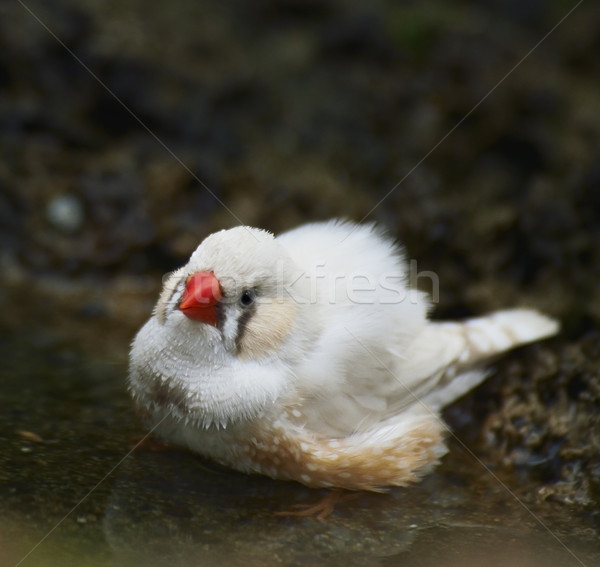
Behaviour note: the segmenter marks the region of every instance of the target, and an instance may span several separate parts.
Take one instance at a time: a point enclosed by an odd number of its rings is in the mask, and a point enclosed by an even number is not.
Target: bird
[[[445,453],[448,430],[441,417],[441,410],[480,384],[488,374],[485,363],[510,349],[557,334],[559,322],[535,310],[526,308],[506,309],[460,321],[431,321],[432,302],[427,293],[411,288],[405,250],[377,225],[336,219],[306,224],[276,236],[265,230],[241,225],[206,236],[184,266],[166,276],[154,312],[132,341],[127,385],[136,406],[157,436],[234,470],[297,482],[312,488],[380,491],[417,482],[440,462]]]

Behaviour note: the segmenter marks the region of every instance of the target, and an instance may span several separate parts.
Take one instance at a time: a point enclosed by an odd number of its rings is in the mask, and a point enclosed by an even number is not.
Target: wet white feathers
[[[262,230],[242,227],[216,233],[203,241],[185,266],[172,274],[165,284],[153,316],[138,334],[132,345],[129,384],[133,397],[154,424],[164,419],[158,432],[224,464],[246,472],[259,472],[276,478],[293,479],[311,486],[336,486],[374,490],[382,486],[407,484],[429,470],[444,452],[443,431],[437,412],[478,384],[485,376],[480,364],[501,352],[557,333],[558,323],[530,309],[506,310],[463,322],[436,323],[428,321],[429,298],[407,286],[407,268],[399,248],[371,226],[332,221],[306,225],[276,237]],[[178,308],[188,277],[202,271],[214,272],[223,292],[217,326],[189,319]],[[246,307],[239,299],[246,290],[252,290],[253,304]]]

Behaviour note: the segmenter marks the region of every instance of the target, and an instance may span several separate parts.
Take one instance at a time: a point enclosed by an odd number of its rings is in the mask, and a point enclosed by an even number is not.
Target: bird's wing
[[[460,322],[429,323],[416,337],[407,350],[406,358],[400,362],[397,369],[399,381],[415,394],[430,407],[441,408],[451,403],[479,384],[485,377],[485,372],[479,369],[481,364],[506,351],[531,342],[552,336],[557,332],[559,327],[557,322],[533,310],[527,309],[511,309]]]
[[[336,390],[323,388],[321,397],[312,404],[316,418],[312,422],[322,424],[321,431],[331,434],[365,430],[382,420],[388,419],[412,407],[417,411],[436,411],[452,403],[482,382],[487,375],[482,367],[484,362],[505,351],[536,340],[551,336],[558,331],[558,323],[532,310],[518,309],[498,312],[485,317],[471,319],[463,322],[430,322],[413,339],[399,357],[372,344],[368,345],[357,337],[354,341],[354,360],[343,382],[335,385]]]
[[[318,321],[323,331],[304,359],[294,366],[299,395],[304,399],[310,427],[321,433],[342,435],[394,415],[419,400],[436,409],[453,402],[484,379],[485,373],[478,370],[484,361],[506,350],[556,333],[558,326],[554,321],[532,310],[522,309],[508,310],[458,323],[436,323],[427,321],[428,301],[425,295],[409,289],[407,278],[408,270],[401,250],[372,226],[357,226],[350,223],[330,222],[309,225],[281,235],[278,239],[301,269],[312,279],[319,309],[312,322]]]

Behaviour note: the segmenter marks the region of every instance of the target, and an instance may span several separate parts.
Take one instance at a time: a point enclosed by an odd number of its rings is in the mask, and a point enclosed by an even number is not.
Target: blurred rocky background
[[[421,270],[434,270],[440,278],[440,298],[435,317],[459,317],[514,305],[531,305],[561,319],[564,331],[557,340],[522,350],[497,364],[489,383],[447,413],[448,420],[494,470],[505,471],[510,488],[526,500],[556,500],[591,511],[600,505],[600,154],[600,12],[594,2],[581,2],[551,34],[546,36],[577,2],[562,0],[432,0],[418,1],[266,0],[229,2],[134,0],[20,0],[0,3],[0,317],[5,332],[25,331],[72,344],[95,355],[125,359],[132,335],[150,312],[164,273],[179,266],[209,232],[243,223],[279,232],[306,221],[343,217],[378,221],[403,242]]]

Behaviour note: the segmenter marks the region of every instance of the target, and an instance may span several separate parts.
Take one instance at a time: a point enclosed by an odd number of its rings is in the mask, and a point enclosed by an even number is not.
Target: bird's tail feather
[[[528,309],[510,309],[496,312],[486,316],[469,319],[462,322],[448,322],[432,323],[428,330],[428,340],[439,339],[441,343],[453,346],[445,351],[442,358],[446,357],[445,369],[441,373],[436,386],[421,399],[433,409],[439,409],[455,401],[482,382],[488,374],[481,368],[481,364],[508,350],[555,335],[559,329],[558,322],[536,311]]]
[[[555,335],[559,329],[558,322],[534,310],[526,309],[511,309],[496,312],[486,316],[469,319],[461,323],[440,323],[440,325],[457,325],[465,338],[465,348],[458,358],[457,362],[469,365],[489,358],[513,348]]]

